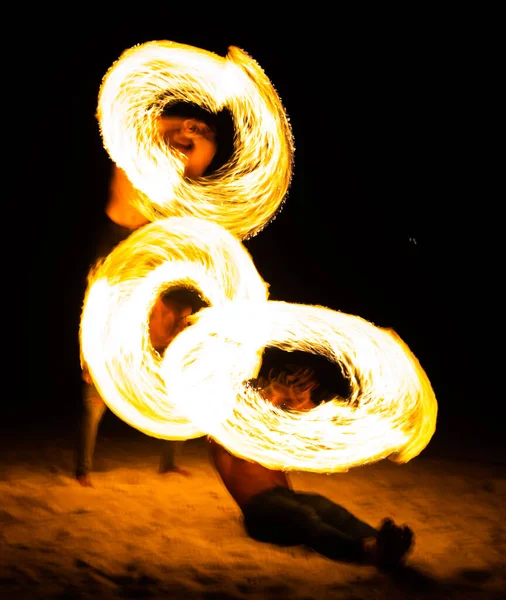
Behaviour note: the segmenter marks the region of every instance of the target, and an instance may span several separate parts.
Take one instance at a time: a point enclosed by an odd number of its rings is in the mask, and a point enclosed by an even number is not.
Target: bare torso
[[[212,458],[215,465],[225,486],[238,505],[242,509],[252,497],[262,492],[279,486],[287,488],[291,487],[287,475],[281,471],[271,470],[257,463],[248,461],[232,455],[224,448],[212,439],[208,439]]]
[[[225,486],[238,505],[242,509],[252,497],[262,492],[278,487],[292,488],[286,472],[269,469],[257,463],[242,459],[229,453],[226,449],[210,438],[208,438],[212,458]],[[294,374],[283,376],[276,380],[261,382],[262,393],[266,399],[278,406],[301,410],[310,410],[315,406],[311,398],[311,392],[317,385],[310,370],[306,368]]]

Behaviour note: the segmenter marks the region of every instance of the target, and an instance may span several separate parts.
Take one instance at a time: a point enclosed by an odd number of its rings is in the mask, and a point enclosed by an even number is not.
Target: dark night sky
[[[280,20],[244,32],[237,23],[227,26],[182,19],[166,26],[134,24],[135,19],[113,29],[101,23],[74,31],[45,32],[40,41],[34,39],[37,60],[32,64],[32,88],[26,91],[36,124],[21,175],[26,199],[34,210],[28,244],[31,249],[29,285],[42,291],[42,311],[37,327],[41,338],[34,373],[26,379],[28,390],[13,407],[36,420],[41,414],[71,418],[79,402],[78,321],[92,234],[105,203],[109,164],[94,117],[101,76],[124,49],[145,41],[166,39],[198,46],[224,55],[229,45],[239,46],[259,62],[277,89],[291,120],[296,144],[294,177],[288,199],[279,217],[247,245],[263,278],[271,284],[271,298],[326,305],[395,329],[414,351],[431,379],[439,401],[441,428],[455,432],[477,423],[483,437],[499,433],[503,409],[495,393],[486,345],[496,328],[494,308],[499,278],[493,233],[497,198],[486,190],[480,132],[485,127],[483,109],[487,83],[476,63],[476,42],[471,32],[462,32],[448,21],[407,19],[402,27],[355,20],[333,27],[324,14],[312,20],[301,19],[294,30]],[[33,339],[33,324],[26,324],[27,339]],[[44,89],[42,97],[32,89]]]

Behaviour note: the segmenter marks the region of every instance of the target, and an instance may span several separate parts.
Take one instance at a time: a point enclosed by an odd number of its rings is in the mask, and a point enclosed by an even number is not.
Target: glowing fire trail
[[[274,468],[334,472],[395,455],[395,461],[406,462],[418,454],[427,444],[434,432],[437,408],[432,388],[422,368],[403,342],[391,332],[378,328],[362,319],[325,308],[267,301],[267,289],[240,241],[216,224],[190,218],[171,218],[144,227],[118,246],[92,275],[83,310],[81,333],[83,356],[106,402],[118,416],[138,429],[156,437],[187,439],[209,433],[233,452]],[[265,401],[252,387],[243,383],[257,375],[263,349],[267,345],[322,354],[331,360],[348,376],[352,391],[349,399],[336,399],[307,413],[286,412]],[[150,346],[147,317],[159,293],[182,284],[196,288],[212,307],[199,312],[192,326],[179,334],[169,346],[162,359]]]
[[[152,436],[171,439],[187,439],[203,435],[203,431],[190,422],[171,402],[160,374],[161,358],[151,345],[149,337],[149,315],[158,296],[169,289],[183,285],[195,289],[211,306],[247,299],[261,303],[267,299],[267,287],[258,274],[249,255],[239,240],[217,224],[189,217],[174,217],[147,225],[133,234],[118,246],[90,275],[81,318],[80,339],[83,360],[108,406],[125,422]]]
[[[238,48],[230,47],[226,58],[198,48],[169,41],[154,41],[126,50],[104,76],[100,90],[97,113],[104,145],[113,161],[124,170],[134,186],[141,192],[137,199],[138,209],[151,221],[168,216],[193,216],[219,223],[240,239],[252,237],[265,227],[281,208],[291,181],[294,147],[291,127],[280,98],[265,73],[255,60]],[[184,161],[179,151],[168,145],[158,130],[157,121],[165,106],[178,101],[191,102],[215,114],[224,108],[230,110],[235,126],[234,152],[229,162],[211,176],[192,181],[184,177]]]
[[[170,397],[189,418],[235,454],[272,468],[325,472],[337,472],[389,457],[397,462],[408,462],[425,448],[435,431],[437,408],[436,398],[426,374],[411,351],[394,332],[379,328],[361,318],[320,307],[269,301],[265,303],[239,302],[205,310],[196,324],[179,335],[168,348],[165,354],[162,371]],[[274,406],[245,382],[256,375],[259,364],[258,352],[268,345],[289,351],[299,350],[324,356],[333,362],[349,380],[351,391],[349,399],[337,398],[308,412],[285,411]]]

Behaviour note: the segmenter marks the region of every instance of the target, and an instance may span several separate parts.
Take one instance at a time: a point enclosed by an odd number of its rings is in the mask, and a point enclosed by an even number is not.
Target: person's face
[[[176,303],[170,303],[170,301],[165,303],[165,305],[169,312],[172,312],[173,316],[173,324],[171,333],[172,339],[182,331],[188,326],[188,317],[192,315],[192,310],[191,306],[182,306]]]
[[[165,349],[170,343],[188,324],[188,318],[192,313],[192,306],[182,305],[167,298],[163,299],[159,297],[154,306],[150,318],[150,336],[151,342],[154,348],[159,351]]]
[[[217,151],[216,135],[209,126],[202,121],[196,119],[174,116],[161,116],[158,121],[158,130],[168,144],[181,152],[185,158],[185,175],[189,178],[194,179],[202,176],[214,157]]]

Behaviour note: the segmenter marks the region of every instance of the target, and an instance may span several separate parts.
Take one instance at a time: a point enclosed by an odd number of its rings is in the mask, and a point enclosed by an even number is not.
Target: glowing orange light
[[[138,209],[151,221],[168,216],[192,216],[217,222],[241,240],[253,236],[266,226],[281,207],[291,182],[294,150],[291,127],[280,98],[266,75],[257,62],[239,48],[230,47],[226,58],[195,47],[167,41],[154,41],[126,50],[106,73],[101,86],[97,111],[104,145],[113,161],[124,170],[133,184],[141,193],[137,199]],[[213,113],[226,109],[230,111],[235,127],[234,152],[228,163],[211,176],[192,181],[184,176],[184,156],[166,143],[159,131],[158,120],[165,106],[183,100],[197,105]]]
[[[205,310],[196,324],[179,335],[167,349],[161,370],[170,396],[179,408],[199,427],[205,430],[233,453],[260,463],[269,468],[327,472],[345,471],[352,467],[390,457],[397,462],[407,462],[424,450],[435,430],[438,403],[426,374],[410,350],[394,332],[379,328],[361,318],[320,307],[268,301],[264,302],[237,302]],[[267,345],[290,351],[298,350],[322,355],[333,362],[349,379],[351,393],[349,398],[337,398],[308,412],[285,411],[264,400],[259,392],[246,382],[256,376],[259,365],[259,354]]]
[[[241,50],[231,47],[226,59],[194,47],[169,42],[152,42],[127,50],[105,75],[100,91],[98,114],[104,144],[112,159],[123,169],[139,191],[138,208],[151,222],[118,246],[90,275],[81,318],[80,339],[83,359],[109,407],[124,421],[152,436],[180,440],[209,434],[234,453],[272,468],[334,473],[387,457],[405,463],[424,450],[436,429],[437,403],[430,382],[415,356],[395,333],[379,328],[361,318],[320,307],[268,301],[267,288],[241,241],[256,234],[273,218],[284,200],[292,175],[293,141],[290,126],[278,95],[259,65]],[[322,354],[349,378],[351,397],[337,398],[307,412],[285,411],[266,401],[248,382],[258,374],[265,346]],[[230,160],[215,175],[192,181],[184,177],[184,156],[166,144],[158,130],[158,119],[166,105],[181,100],[190,101],[214,113],[226,108],[232,113],[236,131],[235,150]],[[210,305],[192,318],[193,325],[177,335],[161,358],[149,342],[149,315],[159,294],[179,285],[193,287]]]
[[[208,433],[236,454],[273,468],[331,472],[343,470],[392,455],[401,463],[410,460],[424,448],[434,433],[437,409],[436,399],[425,373],[405,344],[393,333],[376,327],[360,318],[325,308],[267,301],[267,289],[241,242],[217,224],[187,217],[162,220],[142,228],[115,249],[91,277],[82,315],[81,340],[85,361],[111,409],[125,421],[148,434],[171,439],[187,439]],[[246,382],[257,375],[263,349],[267,346],[323,354],[347,374],[352,388],[350,399],[336,399],[307,413],[285,412],[266,401]],[[181,284],[197,289],[211,306],[197,314],[191,327],[180,333],[168,347],[162,359],[149,343],[148,316],[159,293]]]
[[[108,406],[124,421],[152,436],[171,439],[187,439],[200,436],[204,433],[185,417],[172,403],[160,374],[161,358],[151,345],[149,337],[149,315],[158,296],[163,292],[182,285],[195,289],[212,306],[240,300],[266,301],[268,288],[258,274],[249,255],[239,240],[217,224],[190,217],[174,217],[146,225],[117,246],[102,264],[90,274],[81,317],[80,338],[83,359]]]

